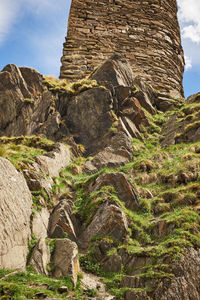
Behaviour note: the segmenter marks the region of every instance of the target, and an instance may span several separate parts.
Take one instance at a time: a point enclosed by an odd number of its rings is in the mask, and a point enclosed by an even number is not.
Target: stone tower
[[[71,9],[68,24],[68,32],[64,46],[60,78],[65,78],[69,80],[75,80],[80,79],[92,72],[101,62],[109,57],[114,53],[123,53],[131,64],[134,74],[142,77],[156,89],[168,92],[175,96],[183,96],[183,92],[182,81],[184,69],[184,59],[183,50],[181,45],[180,30],[177,18],[177,5],[176,0],[76,0],[72,0]]]

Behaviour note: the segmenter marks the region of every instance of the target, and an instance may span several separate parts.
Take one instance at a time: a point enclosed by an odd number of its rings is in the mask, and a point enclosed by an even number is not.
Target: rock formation
[[[180,31],[177,18],[177,7],[176,0],[164,1],[157,0],[145,1],[118,1],[110,0],[96,1],[72,0],[71,9],[68,24],[68,30],[65,44],[64,45],[60,78],[65,78],[69,80],[80,79],[91,73],[97,66],[114,53],[124,54],[125,57],[130,63],[135,76],[139,75],[147,82],[151,84],[155,89],[168,92],[175,96],[183,96],[182,79],[184,67],[184,58],[180,38]]]

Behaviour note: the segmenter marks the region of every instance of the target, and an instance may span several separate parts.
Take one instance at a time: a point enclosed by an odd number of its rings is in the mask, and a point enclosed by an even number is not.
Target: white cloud
[[[178,0],[179,10],[179,15],[180,19],[184,22],[191,22],[195,24],[199,24],[200,22],[199,16],[200,10],[200,1],[198,0]]]
[[[55,15],[63,11],[63,7],[67,7],[66,0],[58,0],[56,4],[54,0],[0,0],[0,45],[3,43],[12,28],[13,25],[17,22],[19,22],[20,18],[21,17],[28,12],[29,13],[42,17],[42,16],[49,17],[53,14]]]
[[[200,16],[200,1],[198,0],[177,0],[179,9],[178,14],[181,30],[183,46],[185,54],[186,60],[186,64],[185,69],[186,71],[194,67],[199,66],[200,66]],[[192,59],[192,64],[191,62]]]
[[[186,56],[185,57],[185,69],[186,71],[192,68],[192,62],[190,58]]]
[[[200,24],[196,25],[190,25],[183,27],[183,32],[182,30],[183,38],[187,38],[189,39],[193,42],[199,44],[200,42]]]
[[[35,65],[44,72],[53,73],[58,76],[59,63],[62,52],[62,45],[64,41],[67,29],[67,14],[72,0],[0,0],[0,47],[10,36],[10,34],[16,25],[18,26],[25,16],[29,16],[34,19],[34,22],[39,25],[34,27],[30,26],[24,28],[23,35],[27,45],[26,54],[28,55],[32,54],[32,63],[30,60],[30,65]]]
[[[16,20],[16,17],[19,10],[19,5],[14,2],[12,1],[14,0],[0,0],[0,45],[3,43],[6,37],[12,26]]]

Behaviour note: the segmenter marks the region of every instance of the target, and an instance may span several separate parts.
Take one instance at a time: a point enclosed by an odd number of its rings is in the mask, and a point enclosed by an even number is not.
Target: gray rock
[[[43,76],[39,74],[36,70],[27,68],[19,68],[14,65],[7,65],[0,73],[1,84],[0,85],[0,112],[1,116],[0,125],[0,135],[13,136],[36,134],[40,128],[39,124],[43,124],[46,120],[50,108],[52,103],[52,94],[43,88]]]
[[[43,189],[50,195],[51,193],[53,182],[54,184],[52,177],[59,177],[59,172],[64,168],[71,162],[71,155],[70,148],[63,144],[58,143],[53,146],[54,149],[51,151],[46,153],[46,155],[37,156],[34,163],[30,163],[24,164],[23,169],[23,173],[25,177],[30,190],[33,191],[39,191]]]
[[[121,282],[121,286],[123,287],[134,288],[139,288],[144,287],[143,282],[143,280],[139,277],[133,276],[129,276],[125,275],[125,277],[124,275]]]
[[[0,158],[0,218],[1,222],[0,231],[0,268],[11,269],[21,269],[25,268],[26,264],[26,258],[28,251],[28,247],[27,247],[30,234],[30,221],[32,201],[32,197],[25,180],[23,176],[19,173],[9,161],[3,158]]]
[[[138,130],[136,126],[128,117],[122,116],[122,119],[123,123],[128,131],[132,138],[136,138],[142,140],[142,137],[139,130]]]
[[[152,114],[156,113],[156,109],[152,106],[155,104],[156,96],[155,92],[153,90],[150,85],[146,85],[143,80],[139,77],[136,77],[134,80],[134,84],[136,85],[137,89],[138,90],[134,92],[134,98],[135,96],[138,100],[141,106],[145,109],[151,114]]]
[[[64,144],[58,143],[57,146],[56,150],[46,154],[47,155],[38,156],[36,159],[36,161],[40,167],[40,170],[45,174],[49,174],[50,177],[59,177],[59,172],[69,164],[70,161],[71,163],[71,156],[69,147],[65,146]]]
[[[79,267],[78,252],[78,248],[76,244],[70,240],[65,238],[66,239],[57,239],[55,245],[55,250],[53,256],[52,261],[54,268],[54,270],[53,275],[58,278],[63,277],[69,275],[73,282],[75,286],[77,282],[77,275],[80,269]]]

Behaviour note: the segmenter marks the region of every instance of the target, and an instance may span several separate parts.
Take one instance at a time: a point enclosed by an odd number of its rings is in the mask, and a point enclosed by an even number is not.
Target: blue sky
[[[62,55],[62,45],[65,40],[67,28],[67,17],[69,12],[71,1],[67,0],[0,0],[0,70],[9,63],[13,63],[19,66],[27,66],[35,68],[43,74],[58,76],[60,67],[60,59]],[[181,27],[182,41],[186,58],[186,70],[184,76],[184,82],[185,96],[195,93],[200,91],[200,1],[198,0],[177,0],[179,7],[179,18]]]

